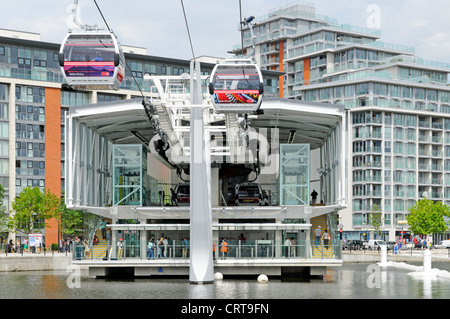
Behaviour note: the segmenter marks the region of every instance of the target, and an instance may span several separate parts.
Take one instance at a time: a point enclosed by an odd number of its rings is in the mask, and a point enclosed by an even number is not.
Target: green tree
[[[408,222],[411,232],[415,234],[422,235],[430,235],[434,233],[442,233],[446,231],[448,227],[445,221],[444,216],[450,216],[450,208],[446,205],[439,201],[435,203],[432,201],[425,198],[417,202],[416,202],[414,206],[410,207],[409,214],[406,218]]]
[[[380,236],[381,234],[381,228],[383,223],[382,220],[382,212],[379,206],[377,205],[373,205],[372,210],[369,214],[368,219],[369,224],[374,228],[374,234]]]
[[[67,208],[65,203],[63,195],[61,198],[61,231],[63,235],[70,236],[81,232],[83,227],[83,211],[74,210]]]
[[[2,215],[6,213],[6,207],[4,205],[4,195],[5,191],[4,187],[0,184],[0,214]]]
[[[60,198],[46,189],[42,192],[38,187],[27,187],[21,192],[19,196],[14,199],[12,206],[14,213],[9,216],[7,224],[9,231],[16,232],[21,231],[29,236],[29,234],[40,230],[45,227],[50,227],[47,221],[53,218],[59,219],[60,215]]]
[[[4,187],[0,184],[0,233],[4,232],[6,229],[7,217],[6,213],[7,213],[6,207],[4,205],[4,195],[5,191]]]

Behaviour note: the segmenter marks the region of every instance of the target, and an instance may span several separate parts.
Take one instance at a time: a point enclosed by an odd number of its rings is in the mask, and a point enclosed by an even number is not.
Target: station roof
[[[273,128],[278,128],[279,138],[279,143],[309,143],[312,149],[320,148],[341,120],[344,113],[344,105],[306,102],[302,101],[278,98],[266,98],[261,105],[264,115],[251,116],[251,127],[256,129],[265,128],[269,130]],[[103,136],[115,144],[130,144],[143,142],[141,138],[150,141],[155,134],[152,126],[146,115],[140,99],[126,100],[71,107],[68,112],[81,123]]]

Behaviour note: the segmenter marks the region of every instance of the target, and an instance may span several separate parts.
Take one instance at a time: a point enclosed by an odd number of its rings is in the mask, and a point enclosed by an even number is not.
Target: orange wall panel
[[[280,41],[279,44],[279,70],[280,72],[284,72],[283,61],[284,63],[284,58],[283,49],[284,51],[283,41]],[[279,97],[282,98],[284,97],[284,78],[285,77],[281,76],[279,78]]]
[[[60,198],[61,195],[61,93],[60,89],[50,88],[46,88],[45,91],[45,187]],[[47,221],[51,227],[46,227],[45,234],[45,239],[46,247],[49,248],[52,243],[58,243],[59,239],[59,232],[60,226],[58,221],[54,219]]]
[[[304,64],[303,77],[304,85],[309,85],[310,81],[310,58],[306,58],[305,60],[304,58]]]

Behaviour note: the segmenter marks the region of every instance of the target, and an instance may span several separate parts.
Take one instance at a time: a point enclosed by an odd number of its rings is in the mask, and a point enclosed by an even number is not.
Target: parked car
[[[381,245],[386,245],[387,247],[387,243],[383,240],[369,240],[368,245],[368,249],[373,250],[377,250],[381,249]]]
[[[438,244],[434,245],[433,246],[432,248],[442,249],[443,248],[450,248],[450,240],[442,240],[444,241],[440,241]]]
[[[426,247],[426,241],[422,240],[417,241],[414,245],[414,248],[418,249],[422,249]]]
[[[368,240],[362,240],[363,246],[362,248],[365,250],[369,249],[368,244]]]
[[[343,248],[347,250],[361,250],[363,247],[363,242],[360,240],[349,240],[345,242]]]
[[[394,241],[390,241],[386,242],[387,244],[387,249],[389,250],[393,250],[395,249],[395,245],[398,244]]]

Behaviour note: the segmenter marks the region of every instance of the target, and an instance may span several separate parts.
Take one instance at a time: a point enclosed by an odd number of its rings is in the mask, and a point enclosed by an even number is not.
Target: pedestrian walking
[[[106,227],[107,223],[104,217],[101,222],[100,227],[102,235],[102,239],[106,240]]]
[[[325,247],[328,251],[328,246],[330,238],[330,236],[328,232],[326,231],[328,230],[325,230],[323,236],[322,234],[322,238],[324,242]]]
[[[315,230],[315,243],[316,245],[320,245],[321,233],[321,226],[318,226]]]

